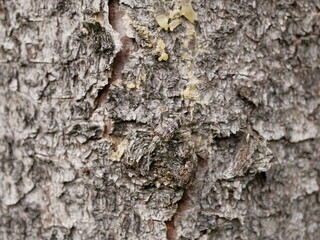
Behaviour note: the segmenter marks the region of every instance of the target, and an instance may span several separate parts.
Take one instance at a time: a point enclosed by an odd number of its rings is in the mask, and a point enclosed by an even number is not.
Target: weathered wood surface
[[[1,0],[0,8],[0,239],[317,239],[320,235],[319,154],[320,138],[320,0],[239,1],[223,0],[210,1],[204,0],[122,0],[118,1],[88,0]]]

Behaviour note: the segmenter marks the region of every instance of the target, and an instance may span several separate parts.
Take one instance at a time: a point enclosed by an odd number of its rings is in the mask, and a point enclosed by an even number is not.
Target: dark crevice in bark
[[[121,42],[122,44],[122,49],[117,55],[112,66],[113,72],[112,71],[111,83],[116,80],[121,79],[124,67],[133,51],[136,51],[137,47],[135,40],[126,36],[126,25],[122,18],[125,12],[121,9],[120,5],[119,0],[111,0],[109,3],[109,21],[114,30],[119,33]]]
[[[174,223],[174,217],[172,217],[171,220],[169,220],[165,222],[167,230],[167,232],[166,236],[168,240],[175,240],[177,235]]]
[[[122,19],[123,15],[124,15],[123,11],[120,7],[119,0],[112,0],[108,2],[109,6],[109,22],[112,27],[115,31],[119,33],[122,46],[122,50],[117,53],[111,66],[112,71],[111,76],[107,85],[98,92],[98,95],[95,101],[95,109],[101,107],[106,101],[109,89],[112,83],[118,80],[122,79],[122,74],[124,67],[133,51],[136,51],[137,45],[134,40],[126,36],[125,29],[126,29],[125,24]]]
[[[170,220],[169,220],[165,222],[167,229],[167,233],[166,235],[168,240],[176,240],[177,238],[177,233],[175,223],[174,223],[176,218],[183,212],[188,209],[188,203],[189,199],[187,195],[187,191],[185,191],[182,197],[177,203],[178,205],[177,210]]]
[[[93,110],[93,112],[102,105],[105,101],[107,97],[108,91],[110,87],[111,83],[111,81],[109,81],[107,85],[106,85],[101,89],[98,91],[98,95],[96,99],[95,100],[95,104],[94,104],[95,106]]]
[[[184,212],[188,210],[192,206],[189,206],[189,199],[190,201],[189,195],[191,195],[195,193],[197,189],[201,188],[202,184],[201,185],[202,180],[205,176],[205,174],[207,170],[207,164],[206,157],[204,156],[200,156],[203,154],[197,154],[197,162],[195,171],[193,176],[187,186],[183,194],[181,199],[177,202],[178,206],[176,211],[172,217],[171,218],[171,219],[165,222],[167,230],[166,236],[168,240],[174,240],[178,239],[177,232],[175,224],[175,220],[180,217]],[[205,235],[207,233],[205,232],[201,234]]]

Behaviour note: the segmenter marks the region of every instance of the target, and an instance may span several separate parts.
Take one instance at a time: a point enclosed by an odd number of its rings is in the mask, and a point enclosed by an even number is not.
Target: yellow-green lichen
[[[160,38],[157,42],[156,50],[159,54],[160,55],[158,59],[158,61],[167,61],[169,57],[167,53],[165,52],[165,48],[166,46],[163,40],[161,39]]]
[[[196,35],[195,26],[193,24],[189,23],[188,23],[186,27],[186,32],[189,37],[189,38]]]
[[[142,72],[144,73],[139,74],[139,80],[140,84],[141,82],[145,82],[147,78],[147,77],[146,73]]]
[[[197,101],[201,100],[199,98],[199,96],[197,84],[191,83],[193,84],[189,84],[185,90],[181,93],[181,96],[185,99],[191,100],[193,101]]]
[[[137,77],[136,81],[127,83],[126,86],[127,88],[131,90],[134,89],[139,89],[141,84],[145,82],[146,80],[146,74],[144,73],[139,73],[138,77]]]
[[[181,19],[182,16],[186,18],[190,23],[194,24],[197,19],[197,14],[194,10],[192,6],[192,1],[194,0],[180,0],[175,3],[175,5],[174,9],[170,11],[166,10],[163,10],[163,6],[161,9],[161,13],[157,13],[154,15],[157,22],[161,29],[168,30],[172,31],[181,24],[182,20]],[[155,9],[158,10],[159,12],[159,9]]]
[[[111,155],[111,160],[115,161],[119,161],[123,155],[125,151],[126,150],[128,145],[128,141],[125,139],[121,141],[117,146],[117,150],[112,152]]]
[[[131,18],[129,22],[129,23],[138,33],[141,39],[145,42],[145,46],[150,48],[153,47],[154,37],[154,35],[150,32],[146,26],[142,24],[137,21],[133,20],[131,16],[129,17]]]
[[[197,79],[192,70],[193,69],[192,62],[192,57],[190,54],[186,54],[186,59],[185,57],[186,62],[186,66],[187,76],[189,80],[189,82],[185,90],[181,92],[181,95],[184,99],[193,101],[200,104],[203,104],[202,100],[201,102],[201,97],[198,86],[201,84],[201,81]]]
[[[179,17],[178,19],[175,19],[170,22],[169,27],[170,31],[172,31],[182,23],[182,21]]]
[[[192,5],[192,0],[185,0],[181,2],[181,14],[193,24],[194,24],[195,20],[197,20],[197,13],[193,10]]]
[[[127,88],[129,89],[133,89],[136,88],[136,84],[132,82],[131,82],[127,84]]]
[[[181,96],[185,99],[196,101],[200,101],[200,97],[198,89],[198,86],[200,82],[194,75],[191,68],[192,68],[192,65],[191,60],[188,60],[187,63],[187,70],[189,82],[185,90],[183,92],[182,90]]]
[[[169,27],[169,24],[168,24],[170,17],[168,15],[164,14],[158,14],[160,15],[155,15],[155,18],[159,26],[163,29],[167,31]]]

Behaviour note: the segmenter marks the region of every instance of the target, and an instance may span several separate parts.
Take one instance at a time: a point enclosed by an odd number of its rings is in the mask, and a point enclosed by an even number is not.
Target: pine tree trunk
[[[320,235],[319,153],[320,139],[320,0],[239,1],[225,0],[80,0],[0,0],[0,7],[0,230],[0,239],[241,239],[318,239]]]

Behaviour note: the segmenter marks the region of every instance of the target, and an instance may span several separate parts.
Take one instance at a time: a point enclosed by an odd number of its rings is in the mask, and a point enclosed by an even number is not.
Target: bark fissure
[[[319,111],[320,81],[320,63],[319,46],[320,26],[319,1],[311,0],[287,1],[182,0],[178,1],[158,0],[141,1],[137,0],[53,1],[20,0],[0,1],[0,63],[0,139],[0,239],[199,239],[315,239],[320,236],[319,201],[319,172],[320,116]]]
[[[122,48],[116,55],[111,66],[111,75],[106,86],[99,90],[98,95],[95,102],[95,109],[99,108],[105,104],[110,86],[117,80],[122,80],[122,74],[125,66],[129,58],[132,53],[137,47],[134,39],[127,37],[124,29],[126,29],[125,23],[122,18],[124,14],[123,10],[121,8],[119,0],[112,0],[108,2],[109,10],[109,22],[113,29],[115,31],[119,34],[120,40],[122,44]]]
[[[197,166],[195,170],[194,168],[191,174],[193,176],[189,176],[189,182],[188,182],[181,198],[177,203],[177,207],[176,211],[168,221],[165,221],[166,229],[166,236],[168,240],[174,240],[178,239],[178,235],[177,228],[175,225],[175,220],[183,215],[184,212],[189,209],[189,203],[190,199],[188,195],[190,192],[191,194],[195,192],[198,185],[199,177],[201,178],[201,177],[205,171],[206,167],[206,162],[197,155]]]
[[[182,197],[177,203],[177,209],[173,216],[172,215],[171,219],[165,222],[167,230],[167,234],[166,235],[168,240],[176,240],[177,238],[177,230],[175,224],[175,219],[179,217],[179,215],[183,213],[184,211],[188,209],[188,203],[189,199],[187,195],[187,191],[186,189]]]

